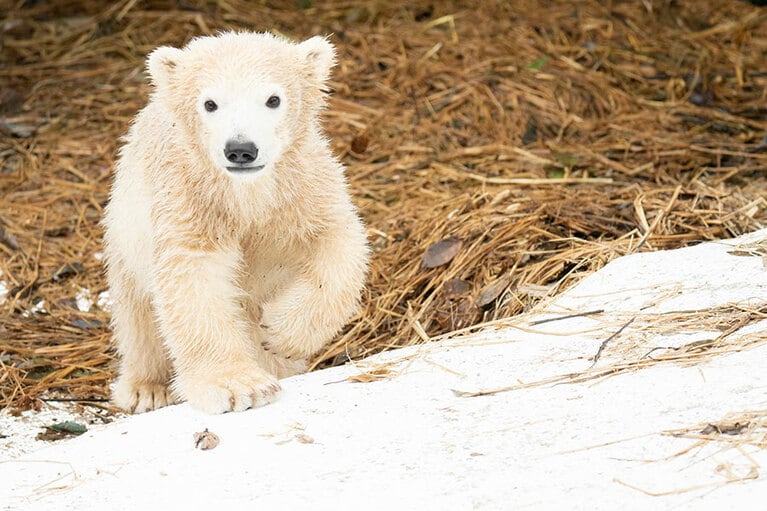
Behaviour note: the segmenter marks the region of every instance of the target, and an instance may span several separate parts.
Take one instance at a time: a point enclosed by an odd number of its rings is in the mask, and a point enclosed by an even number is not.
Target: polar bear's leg
[[[113,298],[112,323],[118,352],[121,358],[119,376],[112,389],[112,400],[119,408],[136,413],[144,412],[172,404],[176,401],[170,390],[171,364],[162,343],[148,295],[140,293],[131,278],[116,268],[110,268],[110,291]]]
[[[161,330],[176,371],[174,386],[181,398],[186,400],[195,408],[210,413],[237,411],[265,404],[273,400],[280,388],[275,378],[259,364],[257,350],[261,345],[253,336],[253,329],[247,320],[243,305],[243,293],[236,284],[241,258],[238,248],[225,249],[218,247],[206,251],[177,245],[176,239],[167,243],[162,241],[157,244],[162,247],[156,255],[154,296]]]
[[[304,266],[303,272],[270,302],[263,305],[262,329],[266,348],[271,353],[292,359],[305,359],[317,353],[343,326],[357,310],[367,270],[367,246],[363,225],[353,216],[339,228],[328,232],[312,248],[311,258]]]

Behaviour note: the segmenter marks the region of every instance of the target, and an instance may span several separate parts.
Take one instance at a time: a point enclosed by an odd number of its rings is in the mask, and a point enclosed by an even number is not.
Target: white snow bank
[[[730,442],[704,442],[662,434],[670,430],[701,428],[732,413],[767,409],[767,343],[754,342],[750,349],[713,356],[693,364],[664,363],[574,384],[566,375],[587,370],[601,344],[631,319],[635,321],[605,345],[595,368],[638,359],[653,347],[676,347],[721,336],[721,329],[674,319],[698,310],[734,305],[757,308],[767,303],[767,274],[758,251],[748,257],[749,247],[767,237],[767,230],[737,240],[706,244],[675,251],[639,254],[619,259],[536,311],[471,336],[383,354],[357,366],[338,367],[284,380],[282,397],[269,407],[233,414],[205,417],[184,404],[125,419],[18,459],[0,463],[0,505],[4,509],[361,509],[623,509],[755,509],[767,502],[767,451],[748,445],[736,446]],[[219,436],[220,444],[210,451],[195,450],[193,434],[207,428]],[[391,371],[390,377],[367,383],[354,383],[345,379],[375,368]],[[752,322],[734,334],[757,340],[767,336],[766,322]],[[536,324],[538,320],[599,309],[604,313]],[[516,389],[477,397],[459,397],[460,393],[509,387]],[[560,383],[524,386],[548,380]]]

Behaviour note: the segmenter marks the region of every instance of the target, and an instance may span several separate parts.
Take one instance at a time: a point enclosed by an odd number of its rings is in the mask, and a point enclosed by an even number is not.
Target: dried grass
[[[602,334],[611,326],[614,330],[602,343],[591,359],[592,364],[580,371],[555,375],[539,380],[494,388],[468,391],[457,389],[452,392],[461,397],[476,397],[556,384],[571,384],[602,379],[666,363],[688,366],[704,363],[717,356],[745,351],[767,343],[767,332],[762,325],[752,330],[748,327],[764,322],[767,318],[767,307],[756,309],[739,306],[726,306],[694,311],[632,315],[627,318],[611,315],[601,326],[592,328],[585,332],[558,332],[550,335],[567,336],[595,332]],[[527,323],[525,314],[511,320],[496,321],[493,326],[502,326],[510,332],[517,330],[527,332],[544,333],[536,327],[542,322]],[[695,336],[703,338],[687,342],[678,341],[664,345],[653,344],[667,336]],[[582,315],[598,320],[602,311],[592,311]],[[469,336],[466,340],[471,344],[474,340]],[[392,363],[387,361],[382,367]],[[504,342],[500,339],[492,342]],[[566,317],[579,316],[574,314]]]
[[[149,92],[141,62],[150,49],[226,28],[271,29],[296,38],[332,32],[340,57],[325,125],[346,165],[355,196],[369,227],[375,257],[362,312],[315,362],[322,366],[421,341],[446,332],[522,312],[614,258],[633,251],[673,248],[701,241],[735,236],[764,226],[765,104],[766,12],[740,2],[636,2],[504,1],[384,2],[380,1],[268,2],[183,0],[179,2],[64,0],[15,5],[0,14],[0,271],[10,290],[0,314],[0,406],[22,406],[37,396],[104,397],[111,377],[108,314],[97,307],[80,313],[73,300],[82,287],[95,296],[106,288],[99,259],[101,216],[118,141]],[[449,265],[423,270],[420,257],[432,243],[454,235],[464,246]],[[53,278],[67,263],[78,270]],[[27,312],[42,299],[46,313]]]
[[[767,410],[754,410],[743,412],[731,413],[719,420],[709,423],[705,423],[682,429],[667,431],[665,434],[683,438],[688,438],[698,440],[700,444],[711,442],[721,442],[735,447],[750,446],[762,449],[767,449]]]

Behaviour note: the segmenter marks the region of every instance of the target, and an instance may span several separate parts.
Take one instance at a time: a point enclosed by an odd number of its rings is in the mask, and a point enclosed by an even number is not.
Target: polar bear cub
[[[112,322],[120,364],[113,390],[113,403],[131,412],[143,412],[184,400],[208,414],[242,410],[271,402],[280,388],[277,379],[305,371],[307,358],[319,351],[356,312],[367,269],[368,251],[365,230],[348,193],[342,166],[333,155],[321,131],[319,115],[325,103],[324,86],[334,62],[334,49],[326,39],[315,37],[297,44],[267,34],[231,33],[195,39],[182,49],[161,46],[149,55],[147,69],[155,88],[147,105],[135,118],[117,160],[111,197],[104,217],[107,278],[114,301]]]

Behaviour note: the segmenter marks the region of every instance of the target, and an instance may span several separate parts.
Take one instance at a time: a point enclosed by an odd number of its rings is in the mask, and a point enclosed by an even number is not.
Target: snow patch
[[[92,307],[94,302],[92,298],[90,290],[86,288],[81,288],[76,294],[75,298],[77,307],[79,311],[84,312],[89,312]]]
[[[23,317],[27,318],[34,314],[47,314],[47,310],[45,308],[45,299],[40,299],[34,303],[31,307],[23,311],[22,314]]]
[[[102,310],[106,312],[111,312],[111,308],[113,304],[113,301],[110,295],[109,290],[106,290],[99,293],[96,301],[96,305]]]

